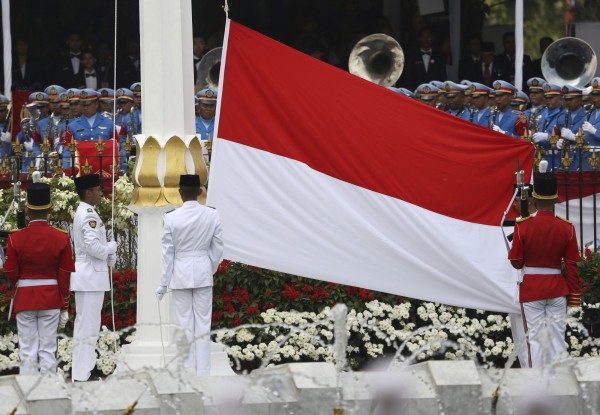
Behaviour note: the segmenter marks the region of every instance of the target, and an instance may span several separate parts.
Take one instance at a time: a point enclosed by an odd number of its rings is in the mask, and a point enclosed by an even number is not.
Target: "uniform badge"
[[[538,79],[533,79],[532,84],[532,86],[538,86],[539,84],[539,83]]]
[[[118,89],[117,91],[117,95],[120,97],[124,95],[124,90],[122,89]]]
[[[42,93],[38,93],[36,96],[36,100],[40,101],[44,99],[44,95]]]
[[[213,97],[214,94],[212,90],[208,89],[210,90],[207,90],[205,95],[207,95],[205,96],[209,98]]]
[[[88,97],[88,93],[85,91],[81,91],[80,94],[80,98],[84,98],[84,99]]]
[[[91,228],[96,228],[97,222],[92,220],[93,221],[89,221],[89,224]]]
[[[93,209],[91,208],[87,208],[87,212],[90,213],[94,212],[93,211]]]
[[[429,86],[425,86],[422,91],[424,92],[422,93],[429,94],[431,92],[431,88]]]
[[[494,88],[496,89],[500,89],[502,85],[499,81],[496,81],[494,84]]]
[[[598,87],[599,85],[599,83],[597,79],[595,79],[592,84],[593,87]]]
[[[550,85],[546,84],[543,87],[544,92],[549,92],[551,90]]]

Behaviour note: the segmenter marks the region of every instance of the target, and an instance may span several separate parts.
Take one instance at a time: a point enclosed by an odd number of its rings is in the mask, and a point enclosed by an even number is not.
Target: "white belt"
[[[561,274],[561,270],[559,269],[552,268],[546,267],[525,267],[524,272],[524,274],[533,274],[552,275]]]
[[[196,257],[198,258],[207,256],[208,252],[207,250],[199,250],[197,251],[177,252],[175,254],[175,258],[179,259],[184,258]]]
[[[53,285],[57,285],[58,283],[56,279],[20,279],[18,282],[18,288],[27,287],[42,286]]]

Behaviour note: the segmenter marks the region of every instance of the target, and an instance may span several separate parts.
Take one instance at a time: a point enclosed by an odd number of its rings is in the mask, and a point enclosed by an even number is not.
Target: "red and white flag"
[[[516,272],[510,268],[500,223],[512,195],[516,160],[529,173],[533,164],[533,145],[466,122],[340,70],[279,43],[233,21],[228,20],[222,57],[215,139],[207,204],[218,209],[222,219],[226,258],[269,269],[426,300],[467,307],[501,311],[515,311]]]

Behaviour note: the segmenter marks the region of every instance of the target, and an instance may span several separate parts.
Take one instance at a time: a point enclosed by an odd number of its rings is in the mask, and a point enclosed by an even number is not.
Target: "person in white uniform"
[[[213,275],[217,270],[223,251],[222,233],[219,214],[215,209],[201,205],[198,201],[201,191],[199,175],[181,175],[178,189],[184,204],[180,208],[165,214],[162,240],[163,264],[160,285],[155,291],[160,301],[169,287],[172,291],[172,295],[177,323],[185,330],[190,346],[190,353],[185,366],[194,370],[198,376],[208,376],[210,372],[210,340],[208,335],[210,331],[212,312],[212,297]]]
[[[100,187],[100,180],[98,174],[76,177],[75,183],[80,202],[73,220],[73,240],[75,255],[75,264],[76,272],[71,275],[71,289],[75,294],[76,315],[73,338],[72,379],[76,381],[97,380],[90,378],[91,372],[96,364],[96,346],[101,326],[101,312],[105,291],[110,290],[109,267],[115,265],[117,244],[113,241],[107,242],[105,227],[100,217],[94,208],[100,201],[103,196]]]

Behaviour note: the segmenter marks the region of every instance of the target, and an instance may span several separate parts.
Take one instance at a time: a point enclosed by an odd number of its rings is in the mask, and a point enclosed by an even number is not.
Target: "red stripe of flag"
[[[320,172],[340,180],[417,205],[431,211],[455,218],[480,224],[497,225],[512,195],[516,159],[527,173],[531,171],[534,151],[531,144],[474,125],[373,84],[298,52],[231,20],[224,76],[229,82],[223,82],[218,133],[220,138],[300,161]]]

